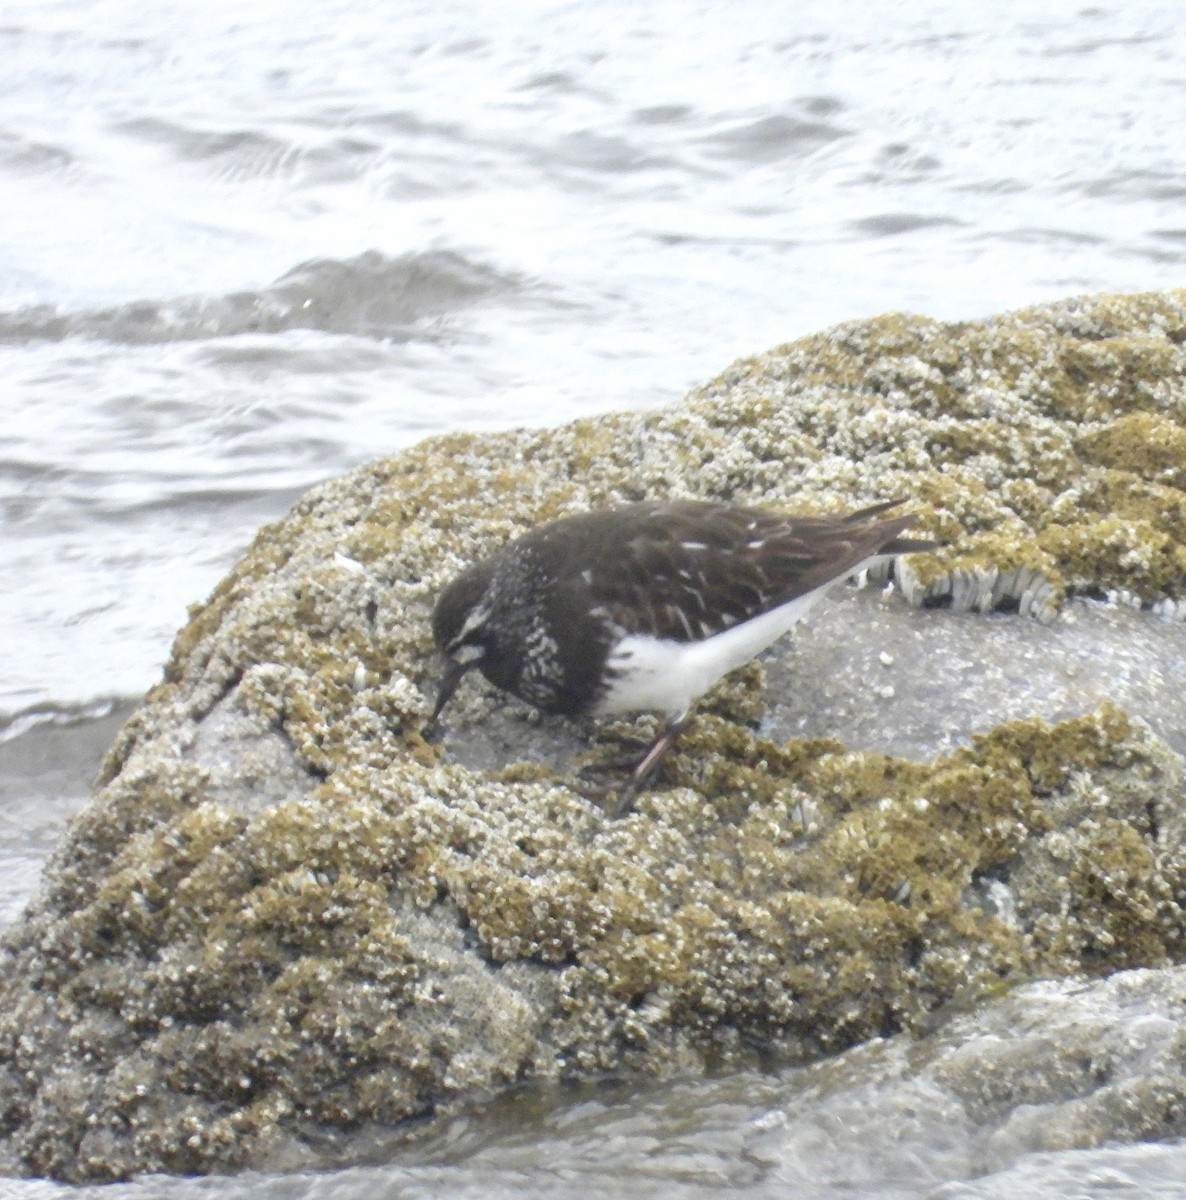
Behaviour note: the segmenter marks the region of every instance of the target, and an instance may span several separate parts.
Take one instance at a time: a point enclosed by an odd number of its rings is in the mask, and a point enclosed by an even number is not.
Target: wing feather
[[[604,542],[588,586],[594,602],[604,607],[616,625],[627,633],[642,633],[683,642],[700,639],[750,619],[849,574],[872,554],[898,552],[893,542],[912,521],[911,515],[883,516],[897,501],[840,517],[809,517],[690,501],[635,504],[629,536]],[[924,548],[926,543],[906,541],[900,549]]]

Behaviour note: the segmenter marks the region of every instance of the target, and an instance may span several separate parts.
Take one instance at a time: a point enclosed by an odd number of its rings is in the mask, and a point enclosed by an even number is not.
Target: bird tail
[[[930,552],[940,548],[940,544],[926,539],[901,537],[897,535],[915,521],[915,514],[905,514],[881,524],[887,538],[881,545],[879,554],[890,555]],[[843,524],[853,526],[870,524],[878,516],[900,506],[906,501],[900,498],[878,503],[847,515],[843,520]]]

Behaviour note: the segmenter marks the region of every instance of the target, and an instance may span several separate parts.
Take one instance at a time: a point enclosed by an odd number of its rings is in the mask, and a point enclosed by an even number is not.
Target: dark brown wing
[[[697,640],[749,619],[847,575],[871,555],[930,549],[932,544],[897,537],[913,520],[912,515],[884,516],[899,501],[888,502],[842,517],[791,516],[771,511],[689,501],[637,504],[619,512],[632,518],[622,522],[622,537],[601,543],[588,583],[594,603],[604,606],[612,620],[627,631],[683,641]]]

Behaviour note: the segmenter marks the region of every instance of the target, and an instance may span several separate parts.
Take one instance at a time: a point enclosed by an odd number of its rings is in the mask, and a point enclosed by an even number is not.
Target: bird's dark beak
[[[438,722],[442,712],[456,691],[464,675],[473,667],[477,665],[477,661],[464,662],[450,657],[446,662],[445,670],[441,680],[433,713],[425,727],[423,736],[428,740],[434,740],[438,734]]]

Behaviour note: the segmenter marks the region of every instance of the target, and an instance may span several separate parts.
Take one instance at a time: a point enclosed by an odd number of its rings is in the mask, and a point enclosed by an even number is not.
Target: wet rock
[[[164,678],[115,741],[94,794],[48,868],[41,894],[7,938],[0,974],[0,1145],[13,1168],[73,1179],[337,1162],[383,1127],[407,1130],[517,1084],[618,1073],[665,1075],[774,1054],[805,1061],[895,1030],[916,1030],[956,996],[967,1003],[1032,975],[1096,974],[1179,961],[1183,951],[1182,759],[1153,729],[1180,696],[1180,672],[1131,651],[1171,644],[1142,626],[1097,649],[1095,617],[1176,615],[1186,572],[1184,497],[1165,447],[1186,418],[1186,296],[1176,294],[1077,301],[958,327],[894,316],[844,327],[735,366],[683,404],[662,412],[608,416],[554,430],[436,439],[317,488],[257,541],[179,634]],[[766,504],[833,506],[903,494],[945,550],[908,561],[891,598],[840,597],[851,674],[812,659],[810,628],[784,659],[749,667],[707,699],[660,786],[619,822],[568,786],[590,734],[466,683],[443,746],[422,739],[434,674],[427,617],[435,592],[461,565],[543,519],[641,495],[695,495]],[[1060,660],[1078,672],[1052,705],[1040,672],[1000,665],[1010,627],[1056,677]],[[1130,677],[1115,696],[1148,722],[1110,702],[1109,663],[1124,661]],[[953,640],[931,666],[912,648],[947,629]],[[998,700],[1032,675],[1031,703],[1003,712]],[[1073,596],[1110,597],[1124,609],[1066,603]],[[1015,608],[1050,625],[984,611]],[[960,655],[971,665],[935,682]]]
[[[1186,1000],[1186,974],[1181,967],[1118,973],[1104,980],[1050,980],[1026,984],[971,1011],[938,1016],[926,1036],[874,1041],[809,1067],[761,1074],[749,1071],[702,1086],[693,1112],[678,1094],[660,1095],[643,1112],[633,1133],[662,1145],[728,1145],[736,1171],[759,1163],[763,1182],[775,1179],[792,1193],[967,1198],[1109,1194],[1171,1196],[1181,1188],[1180,1132],[1186,1101],[1182,1048]],[[1172,1139],[1169,1146],[1116,1150],[1125,1143]],[[1164,1191],[1155,1187],[1166,1170]],[[717,1114],[734,1117],[726,1127]]]

